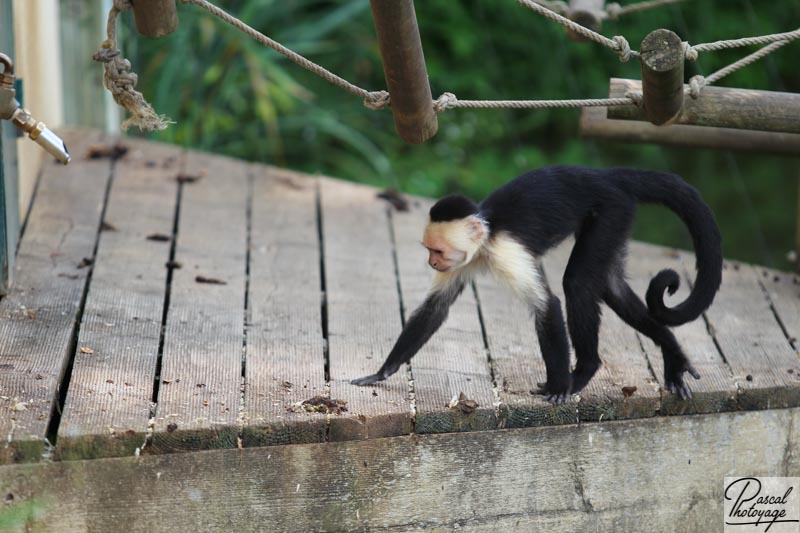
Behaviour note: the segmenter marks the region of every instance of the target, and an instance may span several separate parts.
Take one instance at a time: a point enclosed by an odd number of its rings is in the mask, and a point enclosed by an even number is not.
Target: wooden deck
[[[415,199],[409,212],[395,211],[371,188],[141,141],[125,140],[130,152],[118,161],[85,158],[90,146],[114,142],[97,132],[67,134],[74,161],[69,167],[45,164],[19,248],[13,290],[0,303],[0,463],[129,456],[181,451],[367,439],[404,435],[471,431],[800,406],[800,280],[798,276],[726,261],[723,288],[705,318],[674,330],[703,377],[691,383],[695,399],[683,402],[662,389],[662,360],[656,347],[609,312],[604,313],[600,344],[603,367],[584,392],[566,405],[552,406],[529,392],[545,376],[533,325],[524,308],[489,279],[482,279],[459,300],[443,328],[406,368],[377,387],[358,388],[348,381],[378,369],[410,312],[423,299],[433,275],[418,244],[429,201]],[[634,287],[642,294],[650,277],[660,268],[673,267],[691,279],[692,255],[634,242],[630,249],[629,270]],[[346,402],[347,411],[340,414],[296,413],[291,406],[319,395]],[[570,249],[562,246],[547,259],[548,275],[556,291]],[[460,393],[479,404],[472,413],[447,404]],[[627,398],[622,387],[637,387]]]

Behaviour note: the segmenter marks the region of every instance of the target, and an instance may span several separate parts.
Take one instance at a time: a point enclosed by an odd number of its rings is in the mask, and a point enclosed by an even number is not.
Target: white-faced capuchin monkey
[[[367,385],[387,378],[413,357],[445,321],[450,307],[477,272],[489,272],[511,287],[535,315],[535,326],[546,368],[546,382],[540,392],[550,403],[561,403],[586,385],[599,368],[598,339],[601,300],[628,324],[653,340],[663,352],[666,389],[687,400],[692,395],[683,378],[685,371],[698,380],[699,376],[668,328],[694,320],[710,306],[721,282],[722,258],[720,234],[712,213],[697,191],[675,174],[620,168],[596,169],[574,166],[553,166],[529,172],[501,187],[478,205],[462,195],[451,195],[433,205],[422,242],[429,252],[429,263],[437,272],[431,289],[422,305],[412,314],[382,367],[373,375],[353,380],[352,384]],[[626,247],[638,202],[663,204],[677,214],[689,228],[695,249],[697,274],[693,289],[685,301],[669,309],[663,301],[665,291],[672,295],[679,287],[679,275],[671,269],[662,270],[649,283],[645,305],[627,283],[624,270]],[[578,361],[570,373],[569,347],[559,299],[549,289],[542,266],[541,255],[573,233],[576,239],[563,279],[568,329]]]

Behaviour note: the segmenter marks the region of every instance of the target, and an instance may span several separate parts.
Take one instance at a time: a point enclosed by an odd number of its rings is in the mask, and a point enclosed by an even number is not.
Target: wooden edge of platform
[[[800,409],[733,413],[469,433],[399,437],[373,440],[212,451],[185,454],[0,466],[0,494],[6,496],[0,519],[12,527],[40,530],[118,530],[174,531],[175,527],[204,530],[258,530],[268,523],[273,530],[343,530],[440,528],[478,531],[495,528],[503,530],[673,530],[678,523],[681,529],[712,531],[721,528],[724,479],[730,476],[796,476],[800,466]]]

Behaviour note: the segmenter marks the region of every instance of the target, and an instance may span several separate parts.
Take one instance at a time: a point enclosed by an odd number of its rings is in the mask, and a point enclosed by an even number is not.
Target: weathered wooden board
[[[249,167],[241,161],[191,152],[186,159],[186,175],[200,178],[182,185],[176,241],[175,260],[183,266],[173,272],[164,342],[160,384],[151,450],[158,453],[179,450],[237,447],[240,404],[242,397],[242,360],[243,356],[248,222],[247,218]],[[211,282],[198,282],[200,278]]]
[[[0,467],[0,494],[6,495],[3,511],[30,508],[25,526],[35,531],[114,531],[235,530],[314,531],[409,530],[416,529],[488,531],[721,531],[723,518],[723,485],[725,476],[796,476],[800,474],[798,435],[800,409],[790,409],[611,422],[540,428],[401,437],[341,443],[324,443],[127,458]]]
[[[761,281],[769,296],[770,301],[784,330],[795,350],[800,351],[800,274],[771,271],[756,267],[760,271],[762,276]],[[794,374],[796,379],[800,379],[800,369],[795,368]]]
[[[639,336],[659,384],[662,388],[662,414],[681,414],[710,413],[737,409],[737,387],[731,371],[716,346],[703,317],[672,330],[679,343],[701,376],[701,380],[695,380],[685,373],[684,378],[692,391],[692,399],[687,401],[664,390],[664,366],[661,351],[649,338],[641,334]],[[635,242],[630,245],[627,266],[630,286],[643,299],[651,278],[662,269],[670,268],[683,275],[682,256],[692,265],[695,257],[690,253],[683,253],[661,247]],[[667,306],[677,305],[686,298],[694,280],[693,276],[684,279],[678,292],[667,300]]]
[[[723,269],[723,283],[714,303],[706,314],[710,328],[715,337],[724,357],[731,369],[739,390],[738,405],[740,409],[766,409],[800,405],[800,383],[795,375],[798,365],[797,355],[780,327],[760,280],[768,281],[770,276],[748,265],[726,260]],[[693,268],[687,259],[684,264],[686,270]]]
[[[249,313],[247,332],[243,442],[244,446],[325,441],[327,423],[325,415],[290,411],[291,405],[326,393],[321,304],[320,249],[317,219],[317,181],[312,178],[276,168],[256,166],[254,170],[250,256]]]
[[[92,257],[99,228],[106,187],[111,174],[111,163],[107,160],[85,160],[84,154],[92,144],[110,141],[105,135],[84,133],[64,136],[72,150],[77,164],[64,167],[49,161],[44,163],[36,200],[30,213],[23,239],[19,247],[15,269],[15,283],[9,294],[0,301],[0,433],[5,444],[0,447],[0,463],[38,459],[43,451],[46,432],[62,380],[74,349],[73,336],[90,268],[78,268],[83,259]]]
[[[409,386],[406,369],[402,369],[385,381],[369,387],[358,387],[348,383],[351,379],[375,373],[386,358],[401,329],[401,317],[391,239],[385,202],[376,198],[374,189],[320,177],[321,207],[325,279],[331,398],[348,401],[349,413],[332,417],[330,421],[330,440],[340,440],[408,434],[411,429],[411,406],[409,402]]]
[[[181,151],[178,147],[127,139],[124,144],[129,148],[128,154],[117,162],[105,214],[105,228],[100,235],[92,278],[83,314],[70,384],[58,433],[57,451],[61,457],[86,459],[98,456],[129,455],[144,444],[152,399],[162,321],[170,246],[170,242],[156,240],[157,236],[172,237]]]
[[[441,328],[410,362],[414,383],[415,413],[415,433],[430,433],[488,429],[496,427],[495,396],[475,297],[471,286],[467,286],[459,299],[451,308],[448,318]],[[434,279],[434,270],[427,265],[427,251],[420,245],[431,202],[416,201],[407,212],[391,212],[397,258],[399,282],[406,320],[425,298]],[[449,402],[463,394],[468,399],[476,401],[479,407],[467,414],[457,407],[449,408]]]
[[[602,365],[594,377],[580,394],[577,403],[572,403],[576,417],[582,420],[601,420],[655,416],[660,407],[660,393],[658,385],[649,369],[647,360],[635,331],[624,323],[619,317],[603,303],[601,309],[602,315],[600,328],[598,349]],[[544,263],[551,289],[561,300],[565,308],[562,279],[574,242],[568,240],[545,256]],[[622,387],[637,387],[635,394],[626,398],[622,391]],[[563,316],[567,318],[566,308]],[[573,402],[577,399],[573,396]]]

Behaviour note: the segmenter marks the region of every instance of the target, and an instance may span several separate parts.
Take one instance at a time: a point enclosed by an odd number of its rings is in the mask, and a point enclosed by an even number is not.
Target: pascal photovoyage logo
[[[753,531],[776,533],[800,533],[800,477],[725,477],[723,490],[724,500],[724,531],[744,533]]]

